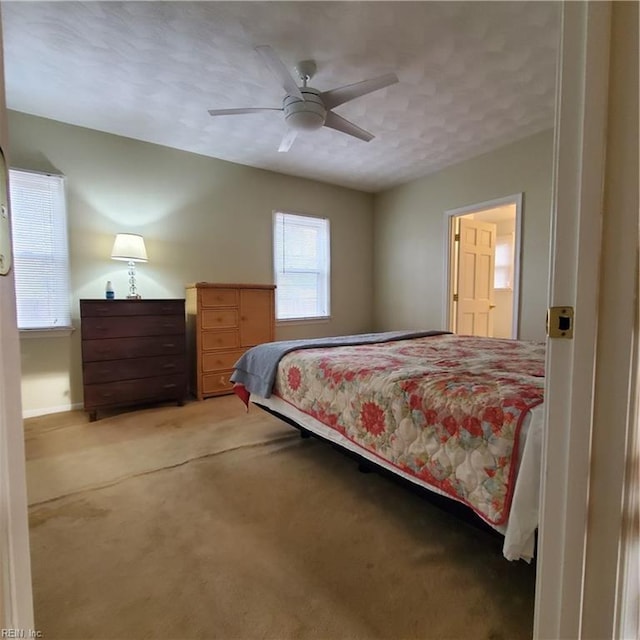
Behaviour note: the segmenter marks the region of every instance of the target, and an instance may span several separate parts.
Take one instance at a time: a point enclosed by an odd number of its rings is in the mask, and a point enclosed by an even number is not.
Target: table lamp
[[[136,286],[136,280],[135,276],[136,262],[147,262],[148,259],[143,237],[138,234],[120,233],[116,235],[111,255],[111,259],[126,261],[128,262],[129,290],[128,299],[139,299],[142,297],[137,293]]]

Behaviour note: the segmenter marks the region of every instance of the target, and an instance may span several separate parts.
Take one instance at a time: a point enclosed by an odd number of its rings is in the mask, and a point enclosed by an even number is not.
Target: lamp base
[[[132,294],[134,295],[126,295],[127,299],[141,299],[141,295],[137,294]]]

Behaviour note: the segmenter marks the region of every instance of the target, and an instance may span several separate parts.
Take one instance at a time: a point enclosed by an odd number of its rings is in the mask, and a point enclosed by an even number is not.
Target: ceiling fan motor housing
[[[304,102],[297,97],[288,95],[284,98],[283,105],[285,120],[290,127],[297,130],[315,130],[320,128],[324,125],[327,112],[320,96],[320,91],[310,87],[299,87],[304,98]]]

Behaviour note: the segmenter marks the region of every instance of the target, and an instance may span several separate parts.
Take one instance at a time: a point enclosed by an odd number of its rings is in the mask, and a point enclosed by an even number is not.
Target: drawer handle
[[[163,367],[165,369],[172,369],[176,367],[175,363],[166,363],[168,364],[164,364]]]
[[[103,392],[102,394],[101,392],[101,397],[104,398],[109,398],[113,396],[114,394],[111,392]]]
[[[177,385],[174,383],[168,383],[163,386],[164,389],[168,389],[175,388]]]
[[[163,346],[163,348],[171,348],[175,347],[175,344],[173,343],[165,343],[161,346]]]
[[[175,328],[175,323],[164,323],[162,326],[165,328]]]

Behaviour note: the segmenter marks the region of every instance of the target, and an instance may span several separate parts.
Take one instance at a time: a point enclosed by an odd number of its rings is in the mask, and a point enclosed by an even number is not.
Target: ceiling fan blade
[[[385,75],[323,92],[321,95],[322,100],[327,110],[359,97],[396,83],[399,81],[395,73],[390,73]]]
[[[297,131],[294,129],[289,129],[283,138],[278,149],[278,152],[288,152],[297,136]]]
[[[333,112],[327,112],[326,119],[324,125],[328,127],[355,137],[367,142],[373,139],[375,136],[351,122]]]
[[[256,51],[260,54],[265,62],[272,72],[280,81],[287,94],[298,98],[302,100],[305,100],[294,78],[289,72],[284,64],[270,45],[261,45],[256,47]]]
[[[212,116],[246,114],[251,113],[269,111],[281,111],[284,109],[278,108],[233,108],[229,109],[212,109],[207,112]]]

